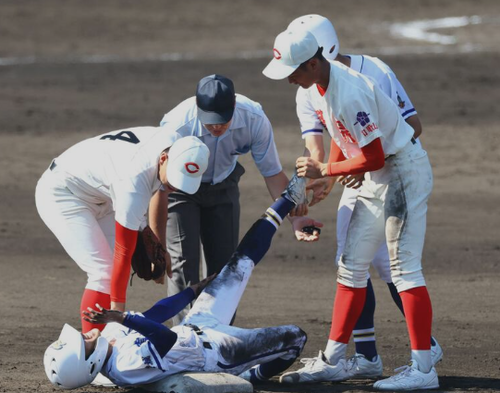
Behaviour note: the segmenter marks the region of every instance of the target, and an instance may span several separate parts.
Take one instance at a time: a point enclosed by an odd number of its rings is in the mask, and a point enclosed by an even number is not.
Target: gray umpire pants
[[[218,272],[224,267],[237,247],[239,238],[239,229],[240,211],[238,182],[245,171],[243,167],[238,162],[235,169],[223,182],[213,185],[203,182],[196,194],[190,195],[180,192],[171,193],[169,197],[167,231],[167,247],[171,257],[173,278],[168,280],[168,296],[176,295],[187,287],[200,281],[200,239],[202,244],[207,268],[208,275]],[[189,306],[172,319],[174,325],[179,324],[189,311]]]

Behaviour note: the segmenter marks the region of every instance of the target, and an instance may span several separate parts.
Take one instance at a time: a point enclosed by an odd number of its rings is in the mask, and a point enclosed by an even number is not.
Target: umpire
[[[274,140],[272,127],[260,104],[240,94],[235,94],[233,82],[222,75],[211,75],[199,80],[196,96],[185,100],[163,117],[161,125],[177,132],[182,136],[196,136],[208,146],[210,153],[208,168],[203,176],[199,191],[192,195],[177,191],[168,195],[168,205],[167,242],[172,264],[172,276],[168,284],[168,295],[171,296],[198,282],[200,266],[200,238],[207,266],[207,275],[219,272],[237,247],[239,236],[240,205],[238,183],[245,170],[238,162],[239,156],[250,152],[264,180],[273,200],[278,198],[288,183],[288,179],[282,169]],[[178,324],[187,313],[188,308],[174,318],[174,324]]]

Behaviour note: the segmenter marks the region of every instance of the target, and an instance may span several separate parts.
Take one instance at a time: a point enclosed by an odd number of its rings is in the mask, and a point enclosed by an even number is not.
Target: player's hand
[[[106,324],[111,322],[115,322],[122,323],[125,317],[122,311],[113,310],[109,310],[102,307],[96,303],[95,306],[97,310],[92,309],[91,307],[87,307],[87,311],[82,311],[83,319],[88,322],[95,324]]]
[[[322,223],[308,217],[294,217],[291,223],[295,236],[298,241],[310,242],[314,242],[318,240],[320,235],[319,231],[315,230],[311,233],[304,231],[304,227],[315,227],[319,228],[324,227]]]
[[[316,160],[309,157],[299,157],[296,162],[297,174],[300,177],[306,177],[315,179],[327,176],[326,175],[326,164],[321,163],[321,162]]]
[[[289,213],[290,217],[296,217],[294,216],[300,217],[298,216],[303,216],[307,215],[308,211],[308,207],[307,203],[303,203],[298,205]]]
[[[217,273],[215,273],[210,276],[206,277],[205,279],[196,284],[191,285],[190,287],[193,291],[195,293],[195,297],[198,297],[200,294],[205,288],[217,275]]]
[[[310,181],[308,185],[306,186],[306,190],[313,190],[313,196],[309,206],[313,206],[327,197],[331,191],[335,183],[335,177],[324,177],[326,178],[315,179]]]
[[[364,173],[360,174],[343,176],[339,176],[337,179],[337,183],[339,183],[344,186],[350,188],[357,189],[361,187],[364,179]]]

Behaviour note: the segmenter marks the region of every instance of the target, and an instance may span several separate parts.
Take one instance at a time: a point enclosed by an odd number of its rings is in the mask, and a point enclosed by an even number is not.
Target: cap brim
[[[197,192],[200,186],[202,178],[201,176],[197,177],[189,177],[179,172],[173,172],[175,173],[167,174],[168,182],[171,186],[180,191],[191,195]]]
[[[230,110],[220,113],[205,111],[198,107],[198,118],[202,124],[223,124],[227,123],[232,119],[234,112],[234,107]]]
[[[263,74],[267,77],[274,80],[279,80],[284,79],[291,75],[300,65],[291,66],[285,65],[281,62],[275,59],[273,59],[267,66],[263,71]]]

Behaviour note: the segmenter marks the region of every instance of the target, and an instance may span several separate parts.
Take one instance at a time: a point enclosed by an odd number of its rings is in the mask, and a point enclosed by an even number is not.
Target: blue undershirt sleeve
[[[165,298],[159,301],[148,310],[143,313],[146,318],[152,320],[156,322],[162,323],[176,315],[195,299],[194,291],[190,288],[186,288],[186,289],[176,295]]]
[[[154,346],[160,357],[164,357],[173,346],[177,339],[177,334],[162,324],[146,318],[139,315],[127,313],[122,324],[125,326],[138,332],[148,339]]]

